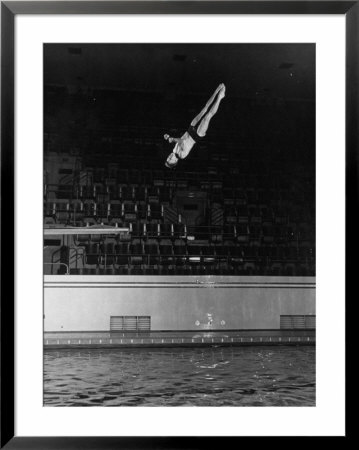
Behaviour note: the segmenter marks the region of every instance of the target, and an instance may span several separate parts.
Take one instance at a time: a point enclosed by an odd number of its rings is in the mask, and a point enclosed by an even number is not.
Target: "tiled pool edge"
[[[315,334],[311,333],[307,335],[293,336],[221,336],[203,337],[205,336],[187,337],[177,337],[166,336],[153,338],[149,337],[105,337],[107,338],[91,337],[87,332],[85,337],[77,338],[44,338],[44,349],[48,350],[53,349],[62,349],[101,348],[111,348],[172,347],[197,347],[220,346],[249,346],[272,345],[315,345]]]

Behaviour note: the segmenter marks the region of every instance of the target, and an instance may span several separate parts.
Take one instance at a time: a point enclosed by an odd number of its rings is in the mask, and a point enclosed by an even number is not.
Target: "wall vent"
[[[280,315],[280,329],[316,329],[316,315]]]
[[[150,331],[151,327],[151,316],[110,316],[110,331],[126,331],[130,332],[130,331],[134,332],[141,331]]]

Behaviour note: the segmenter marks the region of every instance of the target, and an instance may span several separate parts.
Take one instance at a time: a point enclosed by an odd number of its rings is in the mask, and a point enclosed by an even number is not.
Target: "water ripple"
[[[315,406],[315,347],[265,347],[260,349],[253,347],[219,347],[215,348],[158,349],[84,350],[44,351],[44,404],[54,406],[303,406]]]

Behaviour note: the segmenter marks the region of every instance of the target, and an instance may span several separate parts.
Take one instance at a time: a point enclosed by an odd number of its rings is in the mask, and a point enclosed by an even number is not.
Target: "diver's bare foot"
[[[226,88],[224,84],[223,85],[222,83],[221,88],[218,94],[218,95],[220,98],[224,98],[225,96],[225,94]]]

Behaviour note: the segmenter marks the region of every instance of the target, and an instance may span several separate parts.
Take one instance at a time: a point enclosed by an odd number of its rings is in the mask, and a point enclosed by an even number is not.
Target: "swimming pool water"
[[[315,347],[310,346],[290,347],[229,347],[138,349],[102,349],[44,351],[44,405],[59,406],[305,406],[315,406]]]

